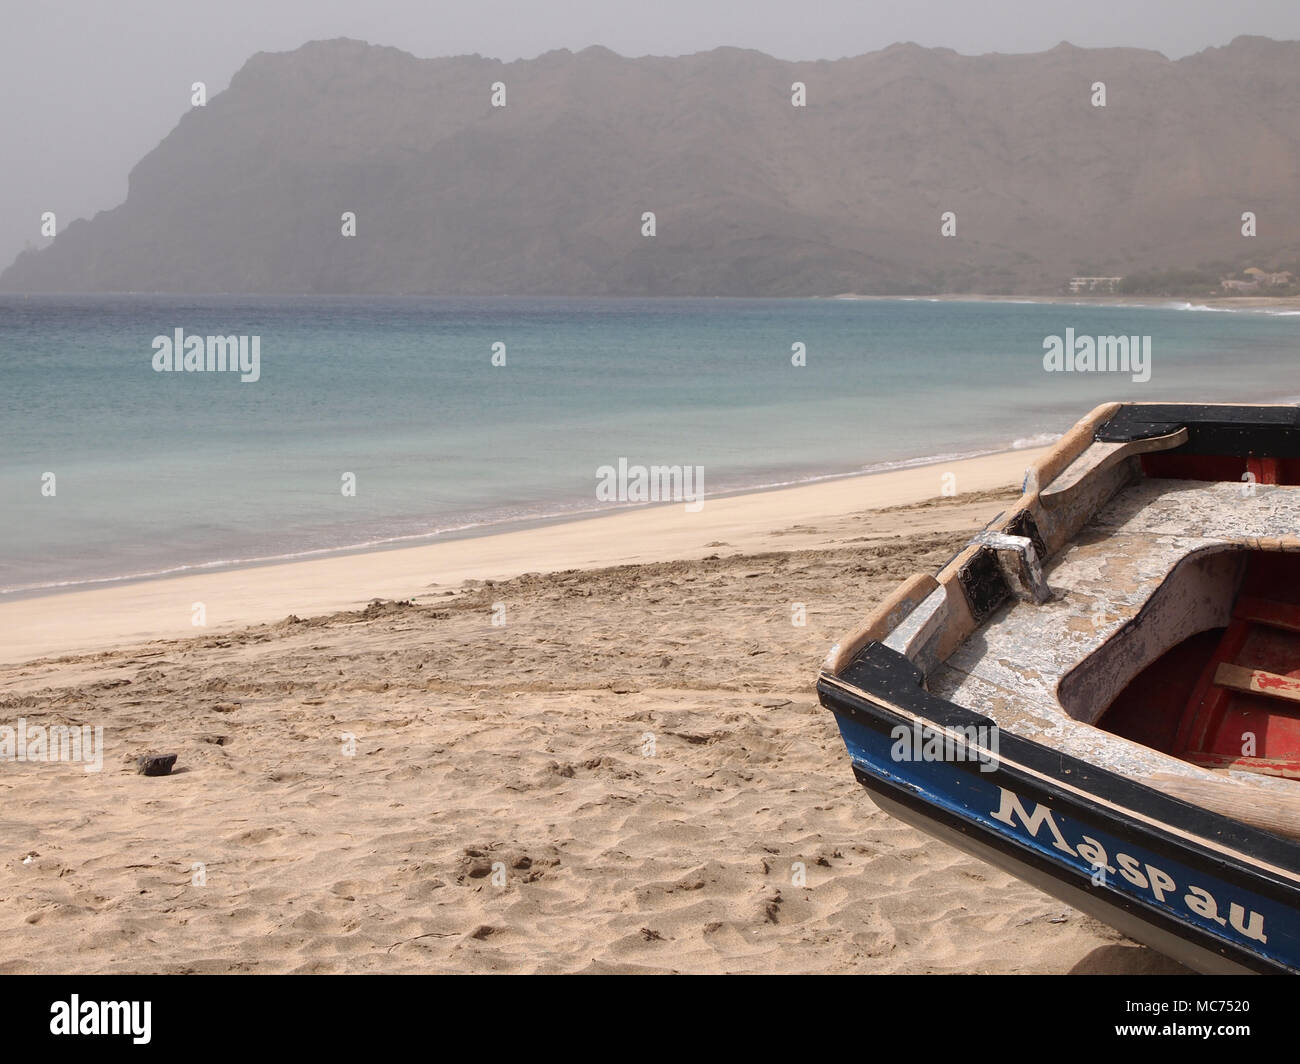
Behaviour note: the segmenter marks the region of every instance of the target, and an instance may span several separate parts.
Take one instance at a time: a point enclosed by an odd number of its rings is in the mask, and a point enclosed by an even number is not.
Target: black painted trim
[[[1126,404],[1096,429],[1094,439],[1099,442],[1123,443],[1169,435],[1185,427],[1188,431],[1188,442],[1164,453],[1201,455],[1258,456],[1281,458],[1300,458],[1300,406],[1267,406],[1263,407],[1190,404]]]

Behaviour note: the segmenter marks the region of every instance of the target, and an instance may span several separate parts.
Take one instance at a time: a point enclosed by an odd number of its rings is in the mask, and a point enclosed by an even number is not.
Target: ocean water
[[[704,466],[707,495],[1047,442],[1097,403],[1108,400],[1284,401],[1300,396],[1300,316],[1257,312],[1215,313],[1181,304],[1152,308],[1010,302],[789,300],[118,297],[0,297],[0,594],[14,594],[212,566],[492,529],[508,523],[608,509],[596,496],[597,468],[618,463]],[[188,334],[260,336],[260,380],[244,384],[235,373],[156,373],[152,340],[179,328]],[[1042,368],[1045,336],[1077,334],[1151,336],[1151,378],[1142,384],[1118,373],[1048,373]],[[794,343],[806,345],[807,365],[790,364]],[[506,366],[492,365],[492,344],[505,343]],[[341,491],[345,473],[355,475],[356,495]]]

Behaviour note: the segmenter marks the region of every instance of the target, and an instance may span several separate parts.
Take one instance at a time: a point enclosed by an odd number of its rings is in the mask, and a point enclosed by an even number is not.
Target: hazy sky
[[[0,0],[0,269],[29,241],[38,242],[41,211],[56,210],[60,227],[124,200],[128,170],[167,134],[188,106],[191,82],[206,81],[210,96],[225,88],[234,72],[255,52],[291,50],[310,40],[344,36],[400,47],[422,57],[475,53],[509,60],[555,49],[602,44],[624,55],[682,54],[725,45],[755,48],[786,59],[834,58],[874,51],[901,40],[952,48],[963,53],[1040,51],[1065,40],[1082,47],[1127,46],[1155,49],[1174,59],[1245,34],[1300,40],[1300,0],[844,0],[352,0],[223,0],[204,4],[165,0]]]

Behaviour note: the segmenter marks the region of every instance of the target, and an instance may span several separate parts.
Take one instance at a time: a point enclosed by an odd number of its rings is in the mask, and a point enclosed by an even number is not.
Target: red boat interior
[[[1184,638],[1141,671],[1118,695],[1096,724],[1108,731],[1207,768],[1230,768],[1300,779],[1300,553],[1244,550],[1245,562],[1226,626],[1212,628]],[[1278,484],[1300,484],[1300,462],[1290,460],[1156,454],[1142,458],[1147,476]]]
[[[1144,455],[1140,458],[1143,474],[1148,477],[1209,481],[1253,482],[1263,484],[1300,485],[1300,459],[1261,457],[1215,456],[1158,452]]]

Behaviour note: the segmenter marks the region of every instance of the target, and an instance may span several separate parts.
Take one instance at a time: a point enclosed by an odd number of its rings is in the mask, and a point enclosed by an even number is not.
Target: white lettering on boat
[[[1054,848],[1087,861],[1096,871],[1119,875],[1135,888],[1149,892],[1156,901],[1172,908],[1179,888],[1173,876],[1160,868],[1118,851],[1111,866],[1104,845],[1089,836],[1081,836],[1072,847],[1049,807],[1035,802],[1031,811],[1026,808],[1019,795],[1000,786],[1000,802],[998,809],[990,814],[993,819],[1013,827],[1019,827],[1037,840],[1041,829],[1045,828]],[[1191,914],[1231,928],[1247,938],[1267,944],[1262,915],[1234,901],[1229,901],[1226,918],[1220,914],[1224,908],[1208,890],[1200,886],[1188,884],[1180,901]]]
[[[1054,840],[1053,847],[1077,857],[1076,852],[1066,841],[1049,808],[1036,803],[1032,814],[1026,811],[1018,795],[1000,786],[1001,802],[999,809],[991,814],[993,818],[1014,827],[1015,823],[1014,816],[1018,815],[1023,826],[1036,838],[1040,827],[1046,824]]]

